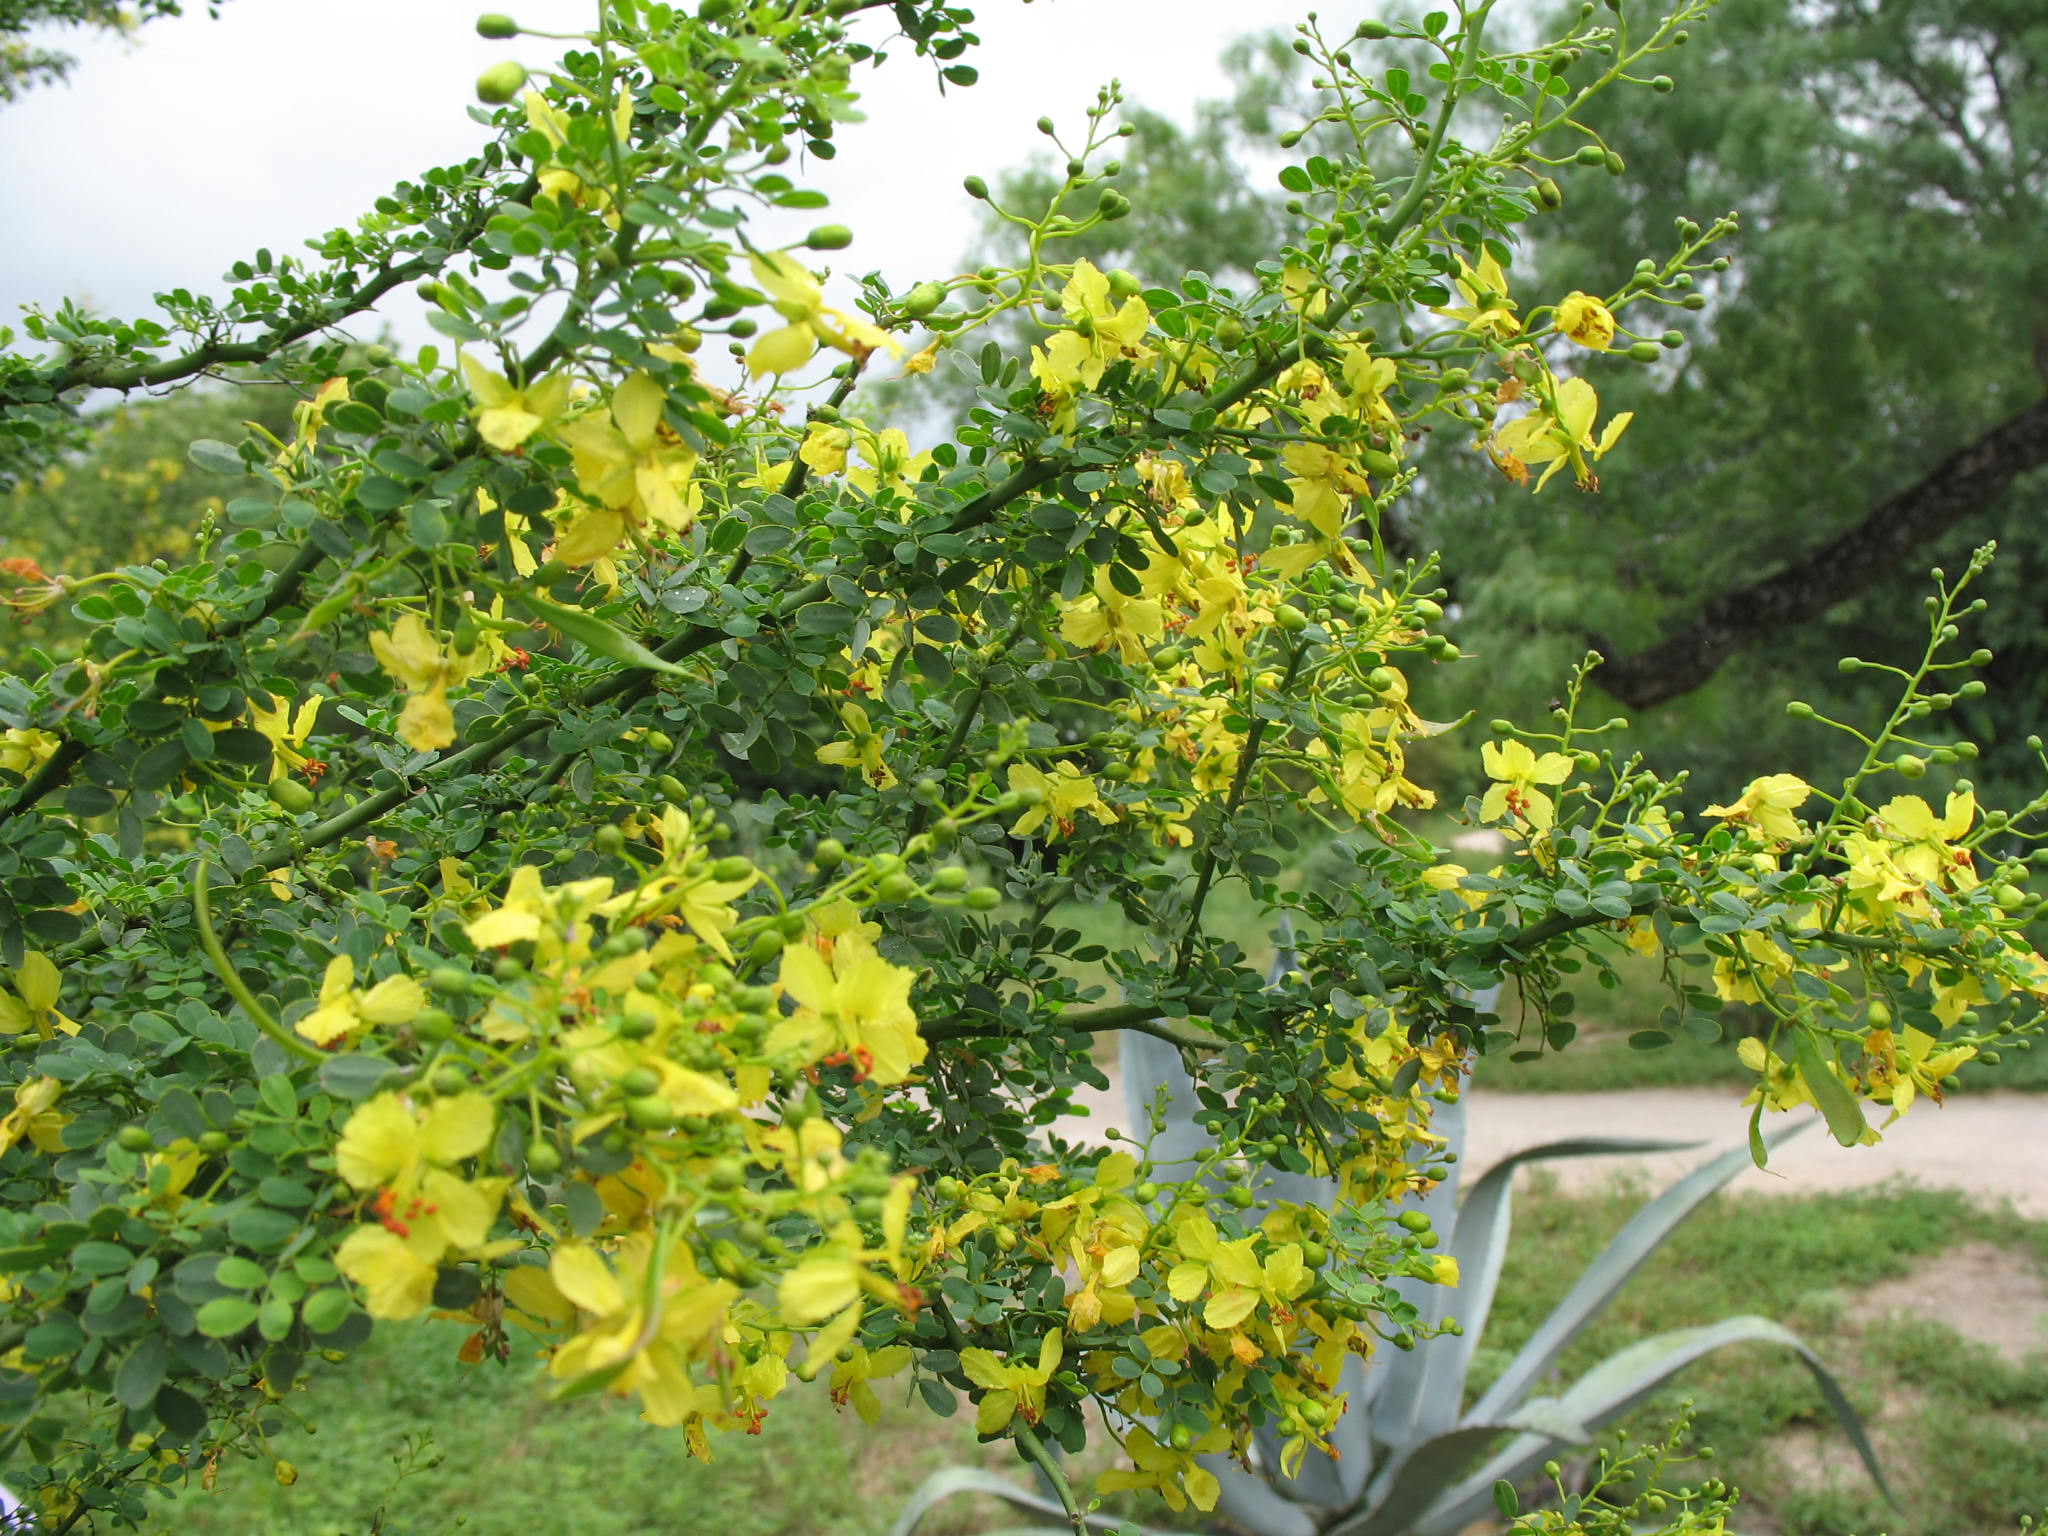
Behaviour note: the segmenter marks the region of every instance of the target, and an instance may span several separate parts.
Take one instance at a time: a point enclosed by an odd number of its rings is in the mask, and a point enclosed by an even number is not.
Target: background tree
[[[1725,792],[1786,750],[1789,726],[1766,720],[1729,734],[1721,722],[1758,697],[1867,708],[1874,694],[1827,658],[1895,652],[1906,595],[1935,563],[1960,564],[1974,544],[1996,537],[2004,552],[1989,590],[2008,597],[1987,640],[1996,651],[1988,697],[1955,702],[1955,734],[1983,744],[1982,781],[2026,774],[2025,739],[2048,705],[2035,591],[2048,571],[2042,538],[2048,419],[2041,372],[2048,328],[2048,39],[2032,6],[2003,0],[1731,0],[1662,63],[1671,93],[1656,113],[1601,103],[1585,122],[1628,168],[1618,179],[1579,178],[1509,274],[1515,290],[1549,294],[1597,272],[1620,281],[1646,239],[1704,208],[1738,213],[1730,269],[1671,299],[1664,318],[1686,345],[1646,367],[1612,355],[1582,365],[1655,450],[1604,464],[1599,497],[1526,499],[1496,476],[1462,433],[1429,445],[1425,483],[1388,536],[1443,553],[1459,637],[1485,665],[1451,675],[1437,710],[1540,711],[1560,674],[1591,644],[1610,659],[1594,677],[1636,722],[1632,739],[1693,763],[1709,797]],[[1138,109],[1127,161],[1150,193],[1115,230],[1116,256],[1150,278],[1184,264],[1241,271],[1262,249],[1248,237],[1291,224],[1268,151],[1276,111],[1312,117],[1317,100],[1299,56],[1273,38],[1240,44],[1225,61],[1237,90],[1185,128]],[[1001,195],[1029,203],[1054,175],[1049,166],[1005,179]],[[992,249],[1006,249],[1007,225],[990,223]]]

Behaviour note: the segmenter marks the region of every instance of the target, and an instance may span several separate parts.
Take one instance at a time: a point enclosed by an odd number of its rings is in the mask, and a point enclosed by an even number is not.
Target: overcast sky
[[[232,0],[215,21],[193,0],[191,16],[150,24],[131,42],[71,33],[64,45],[81,58],[70,84],[35,90],[0,112],[0,323],[12,323],[20,304],[78,297],[123,317],[148,311],[151,293],[176,286],[218,290],[223,269],[264,245],[281,252],[354,217],[396,181],[470,154],[486,135],[466,114],[477,72],[509,54],[544,64],[554,45],[527,38],[510,45],[476,37],[471,0]],[[811,166],[806,181],[831,195],[833,210],[804,220],[838,219],[855,228],[857,243],[835,260],[847,272],[881,269],[894,282],[951,271],[974,234],[972,205],[959,188],[969,171],[992,176],[1044,144],[1032,124],[1043,113],[1075,126],[1100,85],[1119,75],[1130,99],[1183,117],[1197,100],[1221,93],[1220,52],[1233,37],[1293,13],[1213,0],[991,0],[979,10],[978,85],[940,100],[930,67],[902,51],[879,73],[857,75],[869,121],[843,130],[837,160]],[[508,7],[524,24],[568,30],[588,21],[591,0],[512,0]],[[390,318],[407,340],[426,339],[410,294]]]

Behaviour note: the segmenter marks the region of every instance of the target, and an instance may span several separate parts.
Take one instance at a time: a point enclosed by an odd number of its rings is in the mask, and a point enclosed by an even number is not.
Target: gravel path
[[[1839,1147],[1818,1124],[1773,1153],[1769,1171],[1745,1170],[1732,1188],[1765,1194],[1857,1189],[1901,1177],[1926,1186],[1960,1188],[1992,1202],[2008,1198],[2020,1215],[2048,1220],[2048,1095],[1987,1092],[1953,1095],[1942,1105],[1921,1101],[1873,1146]],[[1698,1163],[1706,1153],[1743,1142],[1748,1114],[1736,1094],[1724,1089],[1647,1089],[1612,1093],[1512,1093],[1476,1091],[1471,1095],[1467,1168],[1476,1174],[1512,1152],[1545,1142],[1589,1135],[1700,1141],[1700,1149],[1685,1153],[1569,1159],[1547,1165],[1566,1187],[1581,1187],[1623,1174],[1639,1174],[1659,1186]],[[1090,1130],[1127,1126],[1121,1086],[1113,1072],[1109,1092],[1087,1094]],[[1766,1115],[1766,1129],[1789,1124],[1792,1114]]]

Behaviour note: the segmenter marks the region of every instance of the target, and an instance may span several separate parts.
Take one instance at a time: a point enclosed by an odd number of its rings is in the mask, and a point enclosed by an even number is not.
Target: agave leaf
[[[1588,1431],[1548,1403],[1540,1403],[1507,1424],[1466,1424],[1411,1447],[1398,1462],[1390,1463],[1375,1482],[1364,1510],[1330,1528],[1324,1536],[1401,1536],[1501,1434],[1519,1430],[1548,1444],[1582,1441],[1590,1437]]]
[[[1026,1490],[994,1474],[978,1468],[957,1466],[944,1468],[930,1475],[914,1489],[890,1531],[890,1536],[911,1536],[925,1516],[938,1504],[960,1494],[980,1494],[993,1497],[1020,1508],[1058,1520],[1061,1532],[1070,1532],[1064,1510],[1057,1501]],[[1107,1516],[1087,1516],[1088,1525],[1102,1531],[1115,1531],[1126,1522]]]
[[[1860,1419],[1833,1376],[1800,1338],[1778,1323],[1753,1315],[1730,1318],[1714,1324],[1668,1331],[1622,1349],[1592,1369],[1559,1398],[1541,1401],[1595,1431],[1633,1409],[1687,1365],[1717,1348],[1748,1341],[1780,1344],[1798,1353],[1885,1498],[1893,1498]],[[1518,1481],[1555,1454],[1561,1439],[1544,1433],[1522,1434],[1433,1504],[1413,1526],[1414,1536],[1451,1536],[1476,1520],[1491,1517],[1493,1484],[1499,1480]]]
[[[1580,1277],[1566,1297],[1542,1323],[1500,1377],[1471,1409],[1469,1419],[1495,1422],[1506,1419],[1582,1330],[1590,1324],[1672,1231],[1703,1202],[1751,1164],[1751,1150],[1745,1144],[1721,1154],[1676,1182],[1636,1212]],[[1773,1147],[1808,1128],[1813,1121],[1799,1121],[1764,1138]]]
[[[1397,1445],[1420,1442],[1450,1429],[1458,1422],[1467,1374],[1487,1322],[1509,1243],[1513,1177],[1519,1166],[1533,1161],[1625,1153],[1685,1150],[1699,1143],[1628,1138],[1587,1137],[1562,1140],[1531,1147],[1503,1159],[1472,1185],[1456,1214],[1450,1250],[1459,1267],[1459,1285],[1432,1296],[1432,1323],[1452,1313],[1462,1325],[1462,1336],[1441,1336],[1387,1363],[1387,1380],[1374,1407],[1380,1438]]]

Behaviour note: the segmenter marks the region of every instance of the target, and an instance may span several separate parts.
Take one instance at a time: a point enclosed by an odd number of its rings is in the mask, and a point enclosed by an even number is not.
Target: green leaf
[[[352,1307],[351,1297],[344,1289],[329,1287],[312,1292],[304,1300],[301,1307],[301,1315],[308,1329],[315,1334],[328,1334],[340,1327],[349,1315]]]
[[[514,592],[514,600],[536,617],[599,655],[633,666],[666,674],[681,674],[683,669],[663,659],[611,623],[582,609],[568,607],[525,592]]]
[[[164,1381],[169,1357],[168,1347],[161,1335],[153,1333],[144,1337],[121,1363],[114,1380],[114,1397],[124,1407],[137,1413],[152,1403]]]
[[[217,1338],[230,1336],[244,1331],[256,1321],[258,1309],[254,1303],[240,1297],[221,1297],[205,1303],[197,1310],[197,1326],[202,1334]]]
[[[1859,1100],[1829,1068],[1812,1033],[1804,1028],[1795,1028],[1793,1044],[1793,1059],[1826,1120],[1830,1134],[1844,1147],[1859,1145],[1868,1128]]]
[[[269,1281],[269,1273],[260,1265],[242,1256],[229,1256],[222,1259],[215,1273],[216,1282],[225,1287],[238,1290],[252,1290],[260,1288]]]
[[[194,465],[211,474],[240,477],[247,473],[241,454],[233,445],[211,439],[201,439],[191,443],[188,449],[188,457]]]

